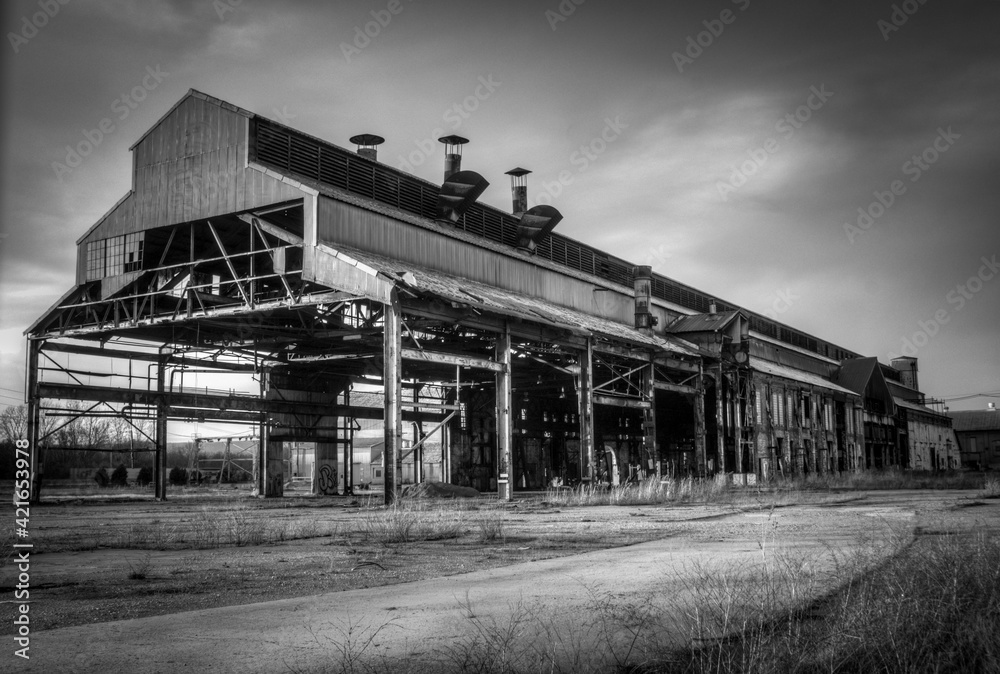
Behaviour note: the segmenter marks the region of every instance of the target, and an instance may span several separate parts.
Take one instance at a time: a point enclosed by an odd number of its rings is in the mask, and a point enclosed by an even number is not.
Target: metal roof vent
[[[550,205],[539,205],[533,207],[522,214],[518,224],[517,232],[518,242],[518,251],[534,254],[538,244],[547,237],[563,217],[559,211]]]
[[[352,137],[348,140],[357,145],[357,154],[370,160],[377,161],[377,146],[385,142],[383,137],[373,134],[364,133]]]
[[[504,173],[511,176],[512,204],[512,214],[519,215],[527,211],[527,195],[526,176],[532,171],[518,167]]]
[[[462,146],[470,141],[463,137],[455,135],[449,135],[438,138],[439,142],[445,144],[445,161],[444,180],[447,182],[452,175],[461,171]]]
[[[447,177],[440,190],[438,200],[438,219],[451,223],[457,223],[468,209],[482,194],[489,185],[488,181],[482,176],[474,171],[459,171]]]

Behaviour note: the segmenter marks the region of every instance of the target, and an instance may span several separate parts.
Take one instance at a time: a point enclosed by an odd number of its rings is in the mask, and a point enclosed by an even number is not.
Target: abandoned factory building
[[[413,480],[439,479],[500,493],[598,481],[612,483],[665,475],[723,475],[742,484],[773,476],[898,466],[929,469],[957,466],[959,457],[949,418],[928,408],[917,384],[915,359],[901,359],[887,366],[567,237],[555,229],[563,215],[551,205],[527,207],[526,169],[511,169],[512,212],[479,203],[488,180],[461,165],[464,137],[446,136],[444,182],[434,184],[377,161],[378,135],[353,136],[354,152],[192,90],[133,145],[133,188],[79,239],[75,285],[27,330],[29,429],[33,458],[32,498],[39,499],[47,446],[41,415],[104,414],[132,419],[155,453],[155,495],[166,497],[166,425],[172,421],[213,421],[251,425],[260,433],[253,480],[263,496],[280,496],[290,473],[283,444],[311,443],[313,491],[324,495],[352,490],[355,437],[364,422],[381,430],[378,442],[366,439],[364,463],[378,444],[387,500],[394,498],[405,472]],[[252,382],[253,387],[191,385],[195,375]]]

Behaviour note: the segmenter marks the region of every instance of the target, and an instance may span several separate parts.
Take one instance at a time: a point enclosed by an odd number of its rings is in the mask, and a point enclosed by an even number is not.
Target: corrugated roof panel
[[[953,427],[955,431],[1000,431],[1000,412],[984,410],[970,410],[968,411],[954,411],[947,414],[953,419]]]
[[[853,391],[826,380],[814,374],[794,369],[751,356],[749,362],[751,369],[767,374],[784,378],[850,395],[858,395]]]

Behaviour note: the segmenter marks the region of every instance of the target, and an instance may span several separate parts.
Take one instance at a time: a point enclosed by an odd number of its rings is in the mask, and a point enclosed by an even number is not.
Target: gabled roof
[[[1000,431],[1000,411],[976,410],[968,411],[953,411],[948,414],[953,420],[953,427],[956,432],[965,431]]]
[[[670,333],[716,332],[726,329],[742,313],[738,311],[727,311],[725,312],[696,314],[688,316],[682,316],[673,321],[666,329]]]
[[[845,360],[835,373],[833,378],[838,384],[863,396],[868,383],[877,365],[877,359],[873,357]]]
[[[144,133],[128,149],[133,150],[151,133],[180,106],[187,100],[193,97],[249,118],[256,116],[255,114],[249,111],[217,98],[196,90],[192,88],[182,97]]]
[[[877,358],[872,357],[846,360],[834,374],[833,380],[840,385],[865,398],[868,391],[875,397],[880,398],[886,403],[889,414],[894,414],[895,399],[892,393],[879,365]]]

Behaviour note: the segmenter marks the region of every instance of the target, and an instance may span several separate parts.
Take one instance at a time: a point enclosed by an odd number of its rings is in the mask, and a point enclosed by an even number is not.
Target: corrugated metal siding
[[[376,213],[321,196],[318,203],[317,237],[319,241],[333,247],[344,246],[372,252],[382,256],[470,279],[496,287],[539,298],[589,314],[631,325],[634,319],[634,300],[629,296],[611,292],[594,293],[592,285],[518,259],[499,254],[462,241],[434,235],[424,230]],[[405,271],[404,265],[398,270]]]

